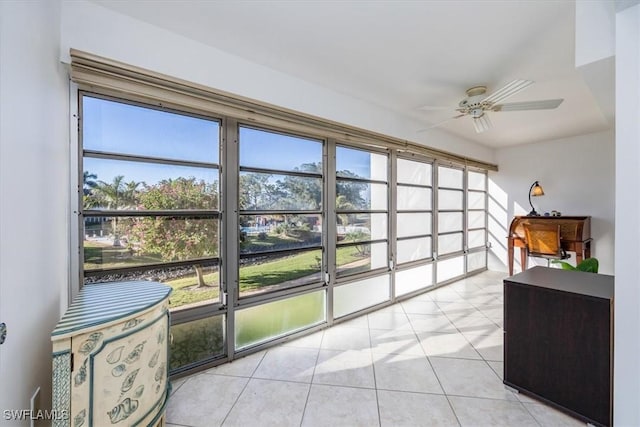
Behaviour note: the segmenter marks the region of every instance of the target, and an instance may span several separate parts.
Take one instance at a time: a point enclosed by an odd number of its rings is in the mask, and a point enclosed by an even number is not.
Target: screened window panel
[[[171,325],[170,330],[171,337],[170,342],[170,371],[220,356],[224,353],[225,325],[225,315],[218,315],[175,325]]]
[[[467,194],[468,199],[467,200],[468,205],[468,209],[485,209],[485,205],[486,193],[480,192],[475,192],[469,191]]]
[[[461,231],[463,228],[463,212],[438,212],[438,232],[443,233],[455,231]]]
[[[83,198],[84,209],[99,210],[190,210],[194,209],[215,210],[219,209],[219,172],[217,168],[204,168],[152,163],[85,157],[83,161],[84,175],[96,175],[95,187],[86,189],[87,196]]]
[[[239,350],[314,326],[325,321],[326,292],[323,290],[274,301],[251,307],[237,310],[235,314],[235,348]]]
[[[95,269],[135,267],[171,261],[183,261],[209,257],[217,257],[219,249],[218,230],[218,218],[198,219],[183,217],[149,217],[99,217],[97,222],[85,220],[84,233],[84,269],[89,270]]]
[[[359,273],[377,269],[387,267],[388,261],[387,242],[381,242],[379,243],[364,243],[355,245],[337,246],[336,253],[337,276],[342,277],[347,275]]]
[[[432,184],[432,165],[427,163],[418,162],[399,158],[397,161],[397,182],[400,184],[411,184],[428,186]]]
[[[321,283],[323,279],[321,274],[322,266],[322,249],[303,251],[269,254],[252,254],[244,257],[240,260],[239,277],[239,293],[242,298],[282,289],[287,289],[310,284]]]
[[[460,257],[451,258],[446,260],[438,261],[437,266],[437,282],[440,283],[453,278],[460,276],[464,274],[465,262],[465,256],[458,256]]]
[[[433,284],[433,267],[431,263],[426,265],[423,265],[404,270],[397,271],[395,277],[395,286],[396,296],[400,296],[422,289],[429,287]]]
[[[385,155],[357,149],[338,146],[336,148],[336,172],[338,177],[353,178],[355,177],[367,180],[382,181],[387,181],[387,161],[388,157]]]
[[[360,182],[361,181],[341,180],[338,179],[336,185],[337,196],[336,201],[336,210],[341,211],[374,210],[387,210],[388,206],[387,199],[387,184]]]
[[[456,169],[447,167],[439,166],[438,169],[438,186],[451,188],[462,189],[463,187],[463,171],[460,169]]]
[[[475,252],[467,254],[467,272],[471,272],[477,270],[486,268],[487,264],[487,254],[485,250],[480,252]]]
[[[240,126],[239,131],[240,146],[239,150],[240,166],[258,168],[282,171],[295,171],[322,174],[322,141],[251,128]]]
[[[432,189],[427,188],[402,186],[398,185],[396,189],[397,197],[397,210],[430,210],[432,207]]]
[[[287,210],[291,211],[302,210],[321,210],[322,194],[322,178],[306,177],[282,174],[275,174],[252,172],[241,172],[239,184],[240,200],[239,198],[240,209],[245,211],[256,210]]]
[[[486,191],[486,181],[487,177],[486,173],[475,172],[470,170],[468,173],[468,189]]]
[[[244,254],[322,246],[322,216],[318,214],[277,214],[275,215],[240,215],[240,234],[239,239],[240,253]]]
[[[468,231],[468,248],[475,248],[485,246],[486,242],[486,232],[484,228],[479,230]]]
[[[334,317],[338,318],[364,309],[389,300],[390,298],[389,281],[390,275],[382,275],[343,285],[338,286],[334,288]]]
[[[486,211],[468,211],[468,228],[472,229],[475,228],[484,228],[485,226],[486,215]]]
[[[438,236],[438,255],[443,255],[451,253],[458,252],[463,250],[463,235],[461,231],[460,233],[448,234]]]
[[[416,213],[397,213],[397,234],[398,238],[431,234],[432,217],[431,213],[425,212],[420,212]]]
[[[463,210],[463,197],[464,193],[462,191],[452,190],[448,190],[438,189],[438,210]]]
[[[220,302],[219,276],[219,268],[213,260],[186,266],[177,266],[171,267],[163,265],[159,267],[123,272],[108,271],[106,275],[86,275],[83,282],[84,285],[93,283],[109,281],[135,281],[152,280],[159,281],[174,288],[169,303],[170,310],[174,312],[208,304]]]
[[[431,241],[431,237],[422,237],[422,238],[399,240],[397,242],[397,263],[404,263],[422,259],[431,258],[432,254]]]
[[[349,214],[347,213],[337,214],[337,238],[339,243],[343,243],[360,241],[379,240],[387,238],[387,213],[357,213]]]
[[[219,147],[220,125],[217,121],[132,105],[120,102],[86,96],[82,96],[82,115],[83,129],[82,142],[84,150],[89,150],[139,156],[211,163],[219,163]]]

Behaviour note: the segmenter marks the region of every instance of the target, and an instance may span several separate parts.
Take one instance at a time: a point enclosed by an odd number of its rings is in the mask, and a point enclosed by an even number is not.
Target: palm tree
[[[97,175],[88,171],[84,171],[83,174],[83,195],[88,196],[91,192],[98,184],[96,181],[97,177]]]
[[[123,175],[114,176],[112,183],[108,183],[104,181],[98,181],[92,192],[94,199],[93,204],[100,206],[108,210],[130,209],[135,207],[138,193],[137,187],[143,183],[132,181],[125,183]],[[112,219],[113,234],[114,236],[113,246],[121,246],[118,231],[118,218],[117,216]]]

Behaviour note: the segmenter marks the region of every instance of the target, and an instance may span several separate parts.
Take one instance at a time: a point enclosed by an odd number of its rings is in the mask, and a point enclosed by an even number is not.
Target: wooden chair
[[[551,259],[560,260],[569,259],[571,254],[567,254],[560,244],[560,225],[546,224],[528,224],[523,224],[527,254],[530,257],[539,257],[547,259],[547,264],[549,267]]]

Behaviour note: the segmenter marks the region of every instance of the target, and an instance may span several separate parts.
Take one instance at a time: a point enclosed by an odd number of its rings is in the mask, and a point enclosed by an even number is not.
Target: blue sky
[[[217,121],[156,110],[85,96],[83,100],[83,149],[90,150],[219,164],[220,125]],[[322,163],[322,141],[270,132],[240,126],[240,165],[280,170],[292,170],[304,163]],[[83,169],[97,175],[98,180],[111,182],[116,175],[125,175],[125,181],[145,182],[150,185],[164,179],[181,177],[193,177],[211,182],[219,179],[217,170],[213,169],[99,159],[85,157]],[[370,154],[364,151],[337,147],[337,170],[348,170],[363,177],[370,177]]]

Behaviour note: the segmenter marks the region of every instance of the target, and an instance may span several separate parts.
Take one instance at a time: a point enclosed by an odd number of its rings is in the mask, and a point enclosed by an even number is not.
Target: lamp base
[[[539,216],[541,215],[534,210],[533,210],[526,215],[528,216]]]

